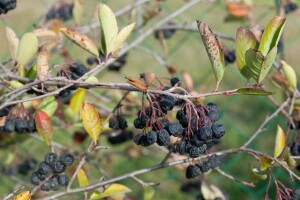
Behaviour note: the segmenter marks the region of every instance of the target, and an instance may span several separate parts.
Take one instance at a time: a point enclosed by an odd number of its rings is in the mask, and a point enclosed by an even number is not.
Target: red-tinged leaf
[[[21,193],[16,195],[14,198],[14,200],[30,200],[31,199],[31,195],[30,191],[25,191]]]
[[[277,126],[277,131],[275,143],[274,153],[274,157],[276,158],[280,156],[283,151],[285,147],[286,142],[285,141],[285,134],[282,128],[278,125]]]
[[[95,142],[97,141],[100,134],[102,130],[102,122],[101,117],[97,109],[91,104],[90,103],[84,102],[82,106],[80,111],[80,115],[82,120],[82,124],[84,128],[90,136]]]
[[[50,145],[51,140],[53,133],[53,127],[51,119],[44,111],[38,110],[35,117],[35,122],[37,130],[40,135],[47,144]]]

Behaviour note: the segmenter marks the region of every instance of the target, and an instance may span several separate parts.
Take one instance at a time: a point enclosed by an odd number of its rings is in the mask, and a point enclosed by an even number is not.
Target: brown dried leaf
[[[151,85],[153,81],[154,81],[156,77],[155,73],[150,72],[148,73],[144,73],[140,74],[140,77],[143,78],[147,86]]]
[[[37,78],[40,80],[42,80],[46,78],[49,71],[49,66],[50,54],[45,47],[41,47],[38,52],[37,59]]]
[[[191,75],[187,72],[186,71],[182,71],[182,78],[183,82],[187,88],[189,92],[194,90],[194,83]]]
[[[146,92],[148,88],[140,79],[133,78],[128,76],[125,76],[125,77],[128,81],[129,84],[135,87],[144,92]]]

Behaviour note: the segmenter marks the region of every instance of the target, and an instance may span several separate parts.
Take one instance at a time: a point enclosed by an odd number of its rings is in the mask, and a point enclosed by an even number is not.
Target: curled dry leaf
[[[182,71],[182,78],[183,82],[187,88],[189,92],[193,91],[194,89],[194,84],[192,76],[187,72],[186,71]]]
[[[148,73],[144,73],[140,74],[140,76],[143,80],[144,79],[145,82],[147,86],[151,85],[153,81],[154,81],[156,77],[155,73],[149,72]]]
[[[36,127],[38,132],[42,138],[47,144],[48,145],[50,145],[51,140],[53,133],[53,127],[51,119],[44,111],[39,110],[36,112],[35,121]]]
[[[201,21],[197,21],[198,28],[204,45],[209,57],[215,75],[216,81],[217,82],[214,91],[217,91],[219,84],[223,77],[225,70],[224,54],[221,45],[216,36],[212,31],[207,24]]]
[[[245,17],[249,15],[252,9],[252,5],[251,4],[247,4],[236,2],[227,2],[226,4],[226,8],[229,14],[230,14],[236,17]]]
[[[146,84],[145,86],[145,82],[144,84],[140,79],[133,78],[128,76],[125,76],[125,79],[127,79],[129,84],[135,87],[144,92],[146,92],[148,88]]]
[[[6,34],[8,42],[11,55],[12,59],[15,61],[16,59],[19,42],[19,39],[16,34],[11,28],[7,27],[6,28]]]
[[[97,57],[99,57],[99,53],[97,47],[91,39],[87,36],[81,33],[80,33],[68,28],[60,28],[61,32],[69,39],[79,46]]]
[[[42,47],[41,47],[38,52],[37,61],[37,69],[36,74],[38,79],[41,80],[45,79],[47,77],[49,70],[49,66],[50,54],[46,48]]]

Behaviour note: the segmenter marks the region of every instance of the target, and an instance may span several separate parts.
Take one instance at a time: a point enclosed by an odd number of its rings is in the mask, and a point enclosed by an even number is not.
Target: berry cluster
[[[154,36],[156,39],[160,39],[162,36],[164,39],[168,39],[172,37],[176,31],[176,29],[166,29],[162,30],[157,30],[154,32]],[[166,25],[175,25],[175,23],[170,22]]]
[[[224,52],[225,55],[224,56],[225,60],[225,64],[234,63],[236,59],[236,52],[234,48],[233,50],[227,51]]]
[[[217,168],[221,163],[222,161],[222,157],[218,156],[214,154],[206,161],[201,163],[202,164],[190,165],[188,166],[186,172],[186,178],[190,179],[198,176],[203,173],[208,172],[209,170]]]
[[[68,4],[64,3],[58,7],[54,7],[49,10],[46,16],[46,19],[47,21],[53,19],[59,19],[63,21],[66,21],[72,18],[73,14],[73,9],[74,5],[72,3]]]
[[[294,11],[298,9],[298,5],[296,3],[292,2],[287,2],[284,6],[284,10],[286,14],[287,14]]]
[[[0,16],[1,14],[5,14],[10,10],[15,9],[17,4],[16,1],[17,0],[0,0]]]
[[[14,132],[14,131],[18,133],[31,133],[36,131],[36,128],[34,119],[7,119],[4,126],[3,127],[3,131],[9,133]]]
[[[66,166],[70,166],[74,162],[74,158],[72,154],[63,154],[63,155],[59,157],[56,153],[48,153],[45,157],[44,161],[40,163],[38,170],[31,175],[30,181],[33,185],[37,185],[41,184],[42,181],[43,183],[41,186],[41,190],[46,191],[54,190],[58,190],[59,185],[60,186],[66,186],[68,183],[68,177],[63,174],[59,174],[66,170]],[[45,180],[48,178],[47,182]]]
[[[76,80],[78,79],[86,73],[88,72],[88,70],[85,65],[78,61],[71,64],[68,69],[64,69],[60,70],[57,74],[57,76],[62,76],[67,78],[71,80]],[[64,99],[64,98],[68,99],[66,98],[70,97],[71,93],[72,90],[76,90],[78,87],[73,85],[73,86],[70,87],[64,90],[59,93],[59,96]],[[62,86],[57,86],[60,87]]]

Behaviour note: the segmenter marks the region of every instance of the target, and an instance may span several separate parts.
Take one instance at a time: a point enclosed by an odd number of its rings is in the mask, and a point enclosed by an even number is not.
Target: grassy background
[[[277,109],[264,97],[240,96],[220,96],[207,98],[207,102],[212,101],[218,104],[222,115],[221,122],[225,125],[227,132],[223,139],[221,144],[216,146],[212,151],[240,147],[259,126],[263,121],[266,115]],[[198,33],[177,32],[167,43],[169,51],[166,57],[166,62],[177,67],[178,76],[183,69],[191,74],[197,87],[202,87],[206,91],[212,91],[215,81],[208,58]],[[100,166],[108,173],[111,178],[133,170],[151,166],[160,162],[164,156],[163,152],[158,155],[156,147],[144,148],[135,147],[131,141],[123,145],[113,146],[110,150],[92,154],[89,165],[85,168],[88,172],[88,176],[91,182],[97,181],[101,174]],[[12,27],[20,37],[24,32],[33,30],[33,24],[39,24],[41,17],[55,1],[39,0],[23,0],[18,2],[17,9],[0,18],[0,36],[1,40],[0,61],[6,60],[9,56],[8,46],[5,37],[5,25]],[[225,23],[226,11],[223,1],[218,1],[214,3],[199,3],[172,21],[181,24],[192,24],[197,19],[205,21],[214,30],[234,36],[237,27],[242,26],[250,27],[247,22],[237,22]],[[161,77],[169,77],[165,68],[155,61],[154,57],[134,48],[129,54],[128,62],[119,74],[105,71],[98,77],[100,81],[119,82],[125,82],[124,77],[126,75],[137,77],[140,72],[154,72]],[[155,187],[155,199],[195,199],[197,192],[188,194],[180,192],[179,187],[186,181],[184,172],[171,167],[141,176],[142,180],[160,182],[160,186]],[[300,10],[288,15],[283,37],[285,60],[295,68],[298,76],[300,75],[299,63],[300,39]],[[40,142],[19,135],[15,137],[20,141],[15,144],[5,148],[0,149],[0,159],[7,161],[9,156],[13,154],[18,155],[14,158],[17,163],[26,157],[34,157],[40,161],[49,150]],[[262,199],[265,191],[267,181],[260,182],[257,188],[250,189],[227,179],[212,171],[209,175],[203,177],[226,191],[231,199],[236,199],[237,195],[241,199]],[[244,180],[250,180],[246,165],[250,162],[257,166],[255,160],[244,155],[227,156],[220,168]],[[268,124],[268,130],[263,133],[256,139],[251,147],[264,152],[272,154],[277,123],[286,129],[286,120],[280,116]],[[253,16],[261,26],[265,26],[267,22],[275,13],[274,1],[268,0],[261,1],[254,0]],[[225,90],[245,86],[245,80],[239,73],[235,65],[228,65],[220,90]],[[53,139],[69,146],[80,152],[87,147],[89,140],[79,146],[73,146],[71,138],[75,128],[56,129]],[[144,29],[145,30],[160,19],[184,5],[185,1],[175,1],[167,0],[162,5],[163,11],[152,19]],[[141,44],[163,56],[163,50],[159,42],[151,35]],[[100,1],[92,0],[84,1],[86,7],[83,22],[88,25],[93,14],[95,6]],[[74,60],[80,60],[84,62],[89,55],[69,42],[68,47]],[[0,195],[12,190],[16,183],[6,176],[0,175],[1,184]],[[142,200],[143,188],[132,180],[121,181],[133,190],[132,195]],[[108,0],[107,3],[113,10],[117,10],[132,2],[131,0],[116,1]],[[280,103],[283,97],[280,91],[267,81],[265,81],[267,90],[275,92],[274,98]],[[134,147],[141,151],[142,156],[138,158],[127,157],[126,150]],[[65,62],[60,56],[54,56],[51,62],[55,64]],[[276,175],[282,179],[288,179],[287,173],[277,170]],[[118,19],[121,26],[128,23],[126,16]],[[99,41],[96,31],[89,34],[95,41]],[[233,42],[223,41],[230,48],[235,47]],[[102,136],[100,144],[107,145],[106,138]],[[97,92],[107,95],[108,91],[96,89]],[[19,178],[28,183],[28,176]],[[137,37],[139,33],[134,33],[130,41]],[[129,117],[128,121],[132,123],[134,117]],[[83,196],[74,196],[74,199],[79,199]],[[70,21],[67,25],[72,26],[74,22]],[[110,95],[115,95],[115,91],[111,91]],[[52,119],[59,124],[59,119]],[[93,162],[96,162],[97,167],[93,166]],[[69,196],[62,199],[70,199]],[[113,107],[113,103],[108,106]],[[273,195],[275,190],[271,190]],[[93,161],[94,157],[98,158]]]

